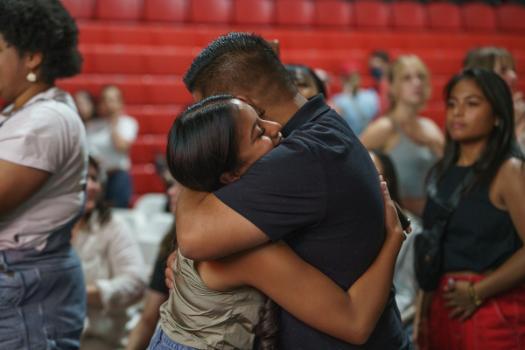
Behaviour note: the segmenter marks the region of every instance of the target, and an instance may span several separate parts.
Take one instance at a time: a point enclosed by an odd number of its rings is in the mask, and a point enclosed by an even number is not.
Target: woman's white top
[[[97,215],[92,215],[89,221],[89,225],[75,234],[72,243],[81,261],[86,285],[96,285],[100,293],[103,307],[99,308],[88,305],[87,316],[87,325],[85,329],[85,335],[99,338],[110,344],[117,346],[124,335],[125,325],[129,319],[125,309],[142,298],[147,283],[146,268],[138,243],[124,224],[114,218],[105,224],[100,225]]]
[[[43,249],[49,234],[65,225],[77,215],[83,205],[87,170],[87,147],[85,130],[71,96],[58,88],[51,88],[31,98],[19,111],[12,112],[12,104],[4,109],[0,115],[0,160],[31,168],[42,170],[52,174],[42,187],[21,205],[5,215],[0,215],[0,250],[30,248]]]
[[[109,120],[102,118],[98,118],[88,123],[86,129],[90,154],[98,160],[103,169],[110,170],[129,170],[131,165],[128,152],[123,152],[116,149],[113,142],[111,132],[111,125]],[[117,121],[116,130],[120,137],[128,142],[132,142],[136,139],[138,131],[138,122],[133,118],[126,115],[120,115]]]

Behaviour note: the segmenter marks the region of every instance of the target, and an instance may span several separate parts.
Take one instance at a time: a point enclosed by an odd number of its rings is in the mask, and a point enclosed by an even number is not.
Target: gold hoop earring
[[[29,72],[26,77],[26,79],[28,82],[35,83],[37,81],[37,77],[35,73],[33,72]]]

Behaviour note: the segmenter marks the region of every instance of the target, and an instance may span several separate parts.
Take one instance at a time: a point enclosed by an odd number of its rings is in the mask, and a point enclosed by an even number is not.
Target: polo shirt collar
[[[285,125],[281,131],[284,137],[287,137],[290,133],[304,124],[313,120],[330,109],[330,108],[325,102],[323,96],[319,94],[306,102],[291,118]]]

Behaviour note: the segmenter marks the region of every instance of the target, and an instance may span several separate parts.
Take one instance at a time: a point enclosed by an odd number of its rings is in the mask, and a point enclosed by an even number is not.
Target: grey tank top
[[[215,291],[208,288],[200,278],[194,262],[178,253],[176,263],[174,267],[175,279],[175,287],[170,292],[169,299],[160,307],[160,326],[169,338],[178,343],[198,349],[252,349],[255,337],[254,329],[259,321],[259,312],[264,304],[265,298],[258,290],[248,287],[244,287],[226,292]]]
[[[400,135],[398,144],[388,153],[394,165],[398,177],[400,196],[404,198],[422,198],[426,196],[425,185],[426,177],[430,169],[435,163],[438,160],[429,147],[415,143],[398,127],[396,129]]]

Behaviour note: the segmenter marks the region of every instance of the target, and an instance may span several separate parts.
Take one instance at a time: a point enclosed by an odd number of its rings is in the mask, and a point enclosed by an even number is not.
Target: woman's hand
[[[405,233],[402,228],[398,215],[394,201],[391,198],[389,193],[387,184],[380,175],[380,183],[383,196],[385,211],[385,224],[386,236],[385,240],[388,241],[393,239],[394,241],[402,243],[406,237]],[[407,230],[410,232],[410,229]]]
[[[174,275],[173,266],[175,263],[177,259],[177,250],[174,250],[168,257],[165,269],[165,282],[166,286],[170,289],[173,289],[174,285],[175,276]]]
[[[446,306],[451,309],[449,317],[454,319],[465,320],[471,317],[477,309],[479,305],[476,305],[469,290],[471,288],[471,283],[467,281],[455,281],[451,279],[444,292],[443,296],[446,301]]]

